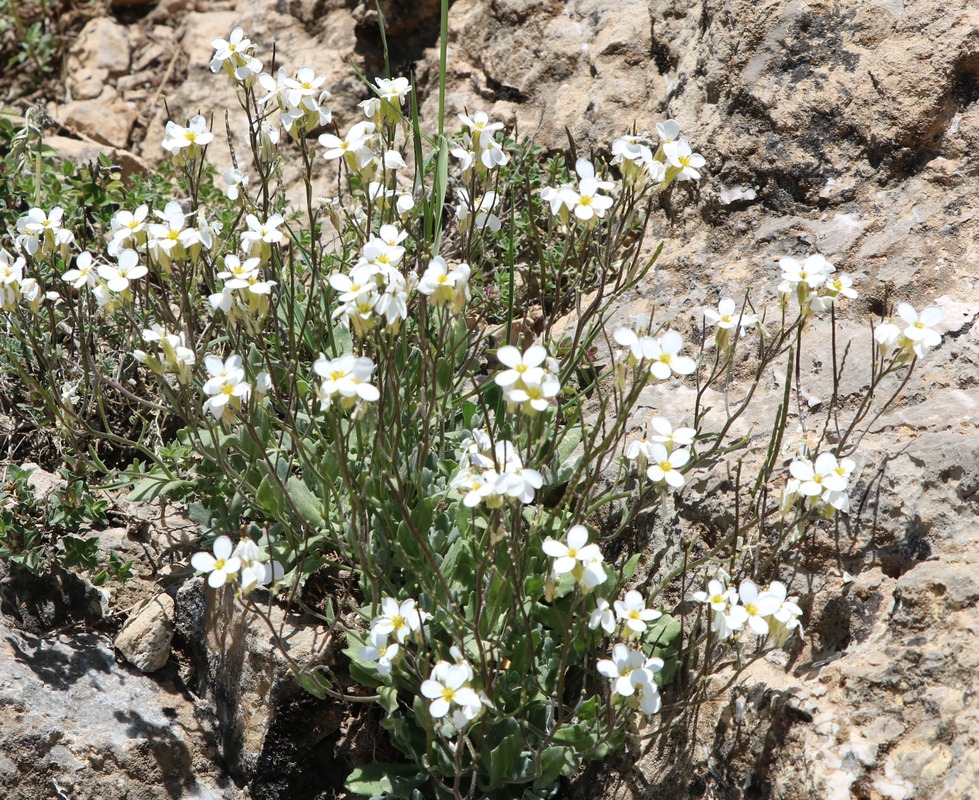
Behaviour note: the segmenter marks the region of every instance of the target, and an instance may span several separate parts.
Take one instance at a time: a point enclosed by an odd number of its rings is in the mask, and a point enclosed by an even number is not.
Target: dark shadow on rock
[[[175,735],[170,725],[160,725],[147,721],[138,712],[118,710],[112,715],[119,721],[127,725],[127,733],[131,738],[140,742],[147,755],[154,760],[159,773],[162,785],[168,796],[174,800],[191,796],[196,793],[197,783],[193,776],[193,756],[184,740]]]
[[[67,624],[98,621],[102,618],[104,598],[100,591],[77,575],[60,569],[56,569],[44,575],[36,575],[18,565],[7,562],[0,562],[0,613],[11,620],[15,627],[33,634],[42,634]]]
[[[65,691],[85,675],[92,672],[111,673],[114,662],[113,656],[100,638],[92,634],[81,633],[73,635],[71,644],[52,642],[25,634],[18,637],[6,636],[16,659],[25,665],[46,684],[59,691]]]

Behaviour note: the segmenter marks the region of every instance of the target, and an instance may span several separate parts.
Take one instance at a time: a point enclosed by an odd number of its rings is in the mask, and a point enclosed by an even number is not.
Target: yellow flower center
[[[745,609],[749,616],[754,616],[758,614],[758,608],[755,604],[751,603],[745,603]]]

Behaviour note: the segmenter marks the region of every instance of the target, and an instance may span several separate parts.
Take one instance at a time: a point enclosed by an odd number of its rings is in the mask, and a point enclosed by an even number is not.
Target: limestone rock
[[[129,71],[131,54],[128,34],[124,26],[107,17],[96,17],[86,24],[69,53],[67,64],[68,87],[74,99],[92,99],[99,96],[108,80],[124,76]]]
[[[76,133],[87,136],[100,143],[113,147],[125,149],[128,145],[131,132],[137,118],[137,112],[122,99],[116,90],[107,85],[96,99],[74,101],[67,104],[56,112],[60,122]]]
[[[96,635],[74,631],[69,635],[43,638],[9,628],[0,616],[0,757],[0,794],[7,800],[35,800],[59,795],[84,800],[95,800],[111,796],[145,800],[171,800],[176,797],[200,800],[243,800],[242,794],[218,771],[209,755],[215,739],[215,721],[204,706],[188,701],[178,687],[162,685],[117,665],[111,647]]]
[[[138,606],[123,626],[115,640],[115,646],[131,664],[144,673],[154,672],[166,665],[170,655],[170,648],[174,632],[174,603],[172,598],[164,593],[144,602]]]

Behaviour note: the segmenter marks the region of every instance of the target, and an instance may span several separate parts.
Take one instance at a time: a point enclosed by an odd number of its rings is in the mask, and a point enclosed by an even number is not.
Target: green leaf
[[[623,580],[626,581],[630,580],[633,576],[639,563],[641,557],[641,553],[635,553],[626,563],[622,569]]]
[[[255,494],[255,499],[260,507],[270,518],[277,519],[283,515],[284,507],[284,502],[280,485],[267,474],[262,480]]]
[[[540,755],[541,769],[541,775],[535,782],[535,788],[545,788],[558,779],[562,774],[569,776],[576,770],[578,761],[575,757],[573,748],[566,746],[555,746],[547,747]]]
[[[178,491],[193,488],[194,484],[188,481],[180,480],[168,480],[164,478],[148,477],[136,481],[126,500],[133,502],[148,502]]]
[[[326,528],[327,524],[322,512],[322,505],[320,501],[306,485],[304,481],[296,476],[291,476],[287,482],[287,489],[292,501],[303,520],[312,527],[319,530]]]
[[[394,712],[398,707],[398,697],[396,687],[384,686],[379,688],[378,693],[380,697],[379,704],[389,713]]]
[[[328,682],[320,673],[312,671],[297,671],[293,674],[301,687],[311,694],[319,699],[327,699],[326,689],[331,688]]]
[[[410,764],[374,763],[355,768],[348,777],[345,786],[347,790],[355,794],[372,797],[383,797],[387,796],[401,798],[408,797],[413,790],[419,788],[428,780],[428,776],[420,770],[418,766]]]
[[[523,737],[516,732],[505,737],[498,746],[492,749],[489,754],[489,771],[491,788],[497,788],[505,785],[507,779],[516,773],[520,756],[523,749]]]

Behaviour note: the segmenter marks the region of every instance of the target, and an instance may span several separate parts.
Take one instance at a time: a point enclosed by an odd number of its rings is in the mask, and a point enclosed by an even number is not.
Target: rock
[[[122,627],[114,642],[115,646],[131,664],[144,673],[154,672],[166,665],[170,655],[170,648],[174,632],[174,601],[168,594],[160,594],[140,604]]]
[[[33,800],[55,796],[54,787],[62,787],[61,796],[81,800],[101,800],[111,795],[136,800],[171,800],[176,797],[203,800],[245,800],[206,754],[216,736],[216,722],[204,706],[193,703],[175,686],[161,686],[147,678],[117,666],[110,646],[96,635],[74,631],[70,637],[41,638],[9,628],[0,617],[0,733],[0,793],[7,800]]]
[[[127,32],[124,26],[107,17],[96,17],[86,24],[69,52],[67,63],[68,89],[74,99],[92,99],[99,96],[107,81],[125,75],[130,67],[130,46]]]
[[[76,164],[90,163],[98,160],[100,155],[106,155],[114,165],[118,166],[123,177],[127,177],[134,174],[145,174],[149,168],[147,164],[131,152],[110,147],[99,143],[61,136],[50,136],[45,138],[45,145],[53,148],[55,160],[69,160]]]
[[[125,102],[114,88],[108,85],[96,99],[72,101],[56,111],[56,117],[60,123],[75,133],[87,136],[100,143],[113,147],[124,149],[128,146],[130,134],[138,116],[135,110]]]
[[[57,568],[44,575],[35,575],[15,563],[0,559],[0,613],[10,619],[19,629],[36,634],[42,634],[75,623],[89,623],[99,621],[105,615],[107,599],[104,593],[76,574]]]
[[[203,579],[192,579],[176,593],[177,628],[193,654],[196,671],[191,680],[200,694],[212,703],[221,722],[223,758],[236,779],[247,784],[254,797],[319,796],[315,793],[340,789],[346,773],[341,765],[346,757],[336,748],[341,727],[351,710],[331,700],[318,700],[299,687],[283,654],[275,647],[266,624],[237,605],[231,591],[218,592],[205,587]],[[285,624],[287,653],[299,664],[314,665],[324,657],[324,630],[317,621],[293,615],[286,617],[278,607],[263,605],[275,630]]]

